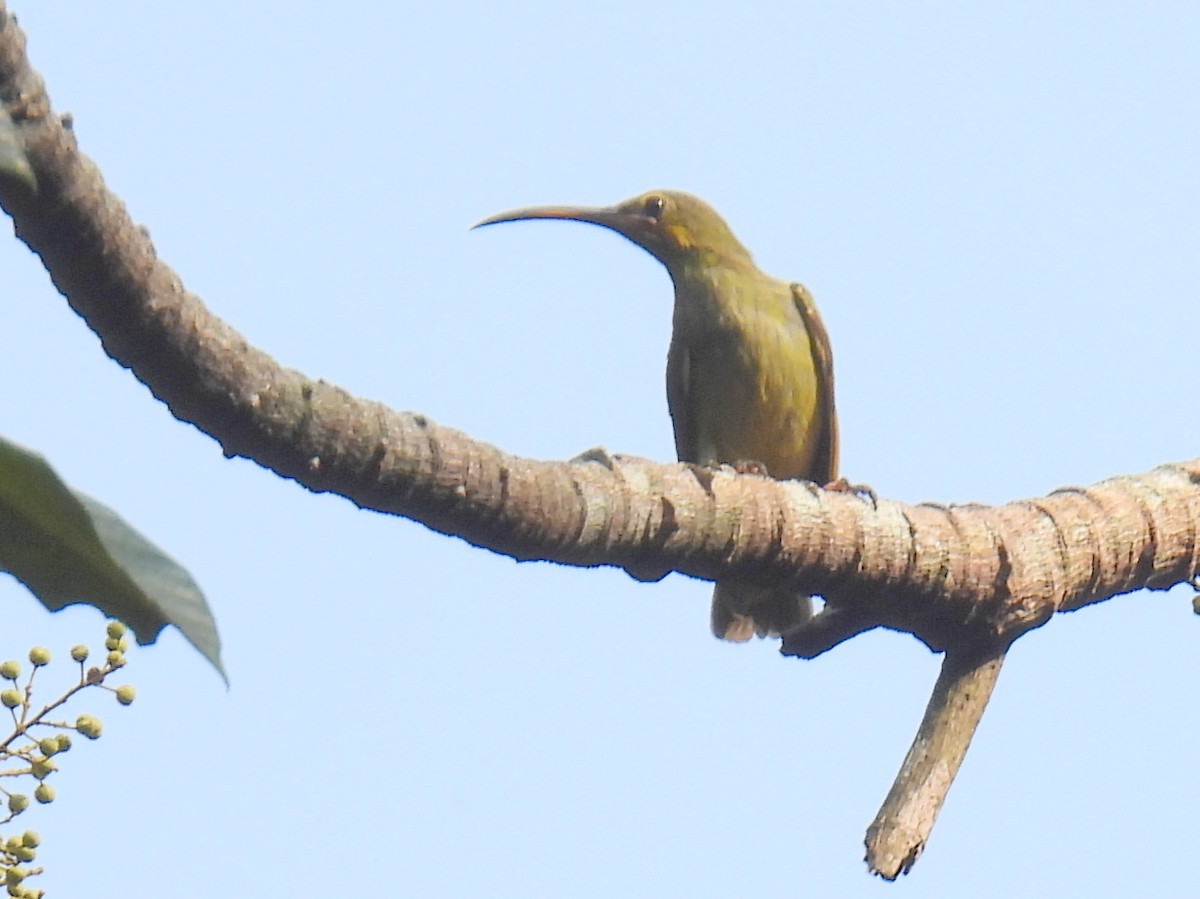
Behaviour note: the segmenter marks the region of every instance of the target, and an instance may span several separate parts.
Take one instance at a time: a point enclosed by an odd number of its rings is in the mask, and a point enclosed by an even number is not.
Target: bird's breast
[[[790,285],[762,276],[762,282],[737,277],[716,278],[699,285],[676,284],[676,306],[668,391],[681,459],[705,464],[753,461],[762,463],[777,478],[809,477],[818,443],[818,387],[808,335],[792,301]]]

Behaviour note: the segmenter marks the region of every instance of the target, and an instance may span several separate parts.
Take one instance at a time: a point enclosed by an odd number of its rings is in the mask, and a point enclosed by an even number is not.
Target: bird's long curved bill
[[[634,223],[634,216],[610,207],[537,206],[517,209],[490,216],[473,225],[472,229],[505,222],[540,219],[577,221],[606,227],[626,234]]]

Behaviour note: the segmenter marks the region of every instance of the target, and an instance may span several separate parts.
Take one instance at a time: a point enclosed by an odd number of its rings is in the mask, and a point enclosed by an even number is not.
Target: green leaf
[[[24,184],[31,190],[36,190],[37,178],[24,152],[17,129],[6,109],[0,105],[0,177],[15,179]]]
[[[56,611],[72,603],[87,603],[131,627],[140,645],[152,644],[165,625],[174,624],[225,678],[215,621],[201,592],[186,570],[138,533],[107,506],[66,486],[42,456],[0,438],[0,569],[9,572],[28,587],[49,610]]]

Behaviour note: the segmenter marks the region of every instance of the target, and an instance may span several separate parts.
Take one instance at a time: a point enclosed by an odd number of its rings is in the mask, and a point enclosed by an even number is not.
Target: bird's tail
[[[812,617],[812,601],[810,596],[794,591],[757,587],[725,582],[715,585],[712,602],[711,625],[714,635],[722,639],[737,642],[745,642],[755,635],[760,637],[783,635]]]

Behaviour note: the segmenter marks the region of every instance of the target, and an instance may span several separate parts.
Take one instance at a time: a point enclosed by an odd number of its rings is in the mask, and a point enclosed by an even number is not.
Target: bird
[[[610,229],[648,252],[665,267],[674,285],[672,334],[667,358],[666,389],[678,460],[709,468],[730,465],[741,471],[757,471],[778,479],[802,479],[824,485],[836,481],[839,446],[830,340],[810,293],[802,284],[776,279],[762,272],[719,214],[703,200],[678,190],[652,190],[609,207],[539,206],[511,210],[482,219],[474,228],[512,221],[543,219],[579,221]],[[812,597],[793,588],[767,587],[719,579],[714,588],[710,623],[715,637],[742,643],[753,637],[784,635],[804,624],[812,615]]]

